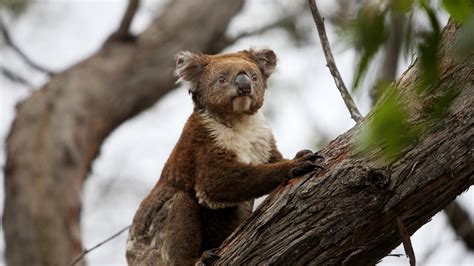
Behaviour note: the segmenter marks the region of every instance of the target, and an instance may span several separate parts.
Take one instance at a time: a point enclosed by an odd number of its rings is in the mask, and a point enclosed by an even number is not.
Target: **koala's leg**
[[[199,212],[200,208],[195,198],[183,192],[177,192],[173,197],[173,202],[167,218],[167,225],[164,233],[165,235],[162,250],[162,256],[167,265],[193,265],[198,260],[201,246],[201,224]]]

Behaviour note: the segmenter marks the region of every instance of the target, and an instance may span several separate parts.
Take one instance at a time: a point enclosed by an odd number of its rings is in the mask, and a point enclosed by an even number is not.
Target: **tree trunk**
[[[6,242],[6,260],[9,265],[67,265],[82,251],[80,225],[81,193],[84,180],[104,138],[121,123],[150,106],[163,95],[175,87],[173,78],[174,56],[179,50],[201,51],[207,53],[217,53],[221,49],[225,31],[230,20],[241,8],[243,1],[196,0],[192,1],[173,1],[150,27],[133,42],[109,41],[94,55],[52,78],[47,84],[18,106],[17,115],[7,140],[7,160],[5,170],[5,201],[3,222]]]
[[[460,30],[458,26],[450,22],[444,31],[439,57],[441,78],[428,94],[420,98],[415,91],[422,78],[422,73],[419,61],[415,62],[403,75],[396,85],[404,97],[402,104],[408,109],[411,124],[429,123],[427,112],[435,100],[449,90],[457,94],[442,120],[438,121],[400,156],[389,164],[381,161],[381,148],[368,153],[357,152],[355,145],[363,127],[372,119],[370,114],[359,124],[330,143],[320,152],[326,159],[324,171],[294,180],[274,191],[246,222],[239,227],[223,244],[217,265],[257,265],[261,264],[280,265],[373,265],[402,242],[397,221],[400,220],[410,235],[430,220],[432,216],[445,207],[458,195],[474,184],[473,136],[474,90],[474,65],[473,54],[463,58],[456,58],[450,54],[454,41]]]

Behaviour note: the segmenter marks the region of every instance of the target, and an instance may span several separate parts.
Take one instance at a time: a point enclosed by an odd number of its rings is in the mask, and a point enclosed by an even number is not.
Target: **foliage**
[[[456,42],[455,51],[457,55],[462,57],[473,52],[474,42],[474,0],[448,0],[438,1],[434,4],[428,0],[390,0],[385,1],[371,1],[367,4],[360,6],[355,17],[351,18],[343,24],[343,30],[349,38],[350,45],[355,48],[358,56],[352,88],[357,90],[368,71],[369,67],[375,60],[376,56],[387,42],[387,37],[393,29],[390,18],[392,16],[403,16],[405,21],[403,39],[405,56],[416,51],[423,74],[417,88],[416,97],[425,97],[435,95],[433,85],[440,79],[438,56],[438,50],[440,45],[441,31],[437,16],[441,10],[436,7],[436,3],[449,14],[451,18],[463,26],[463,30]],[[377,106],[373,114],[373,118],[365,127],[364,133],[361,135],[359,147],[368,152],[376,147],[382,147],[384,160],[390,161],[400,155],[404,148],[418,138],[428,127],[433,122],[443,117],[447,108],[454,96],[451,91],[435,96],[432,105],[426,108],[427,118],[423,126],[414,126],[408,119],[408,113],[403,107],[395,89],[390,84],[381,82],[375,89],[383,91],[388,95]],[[421,15],[428,21],[427,26],[421,30],[416,24],[414,18]]]
[[[364,151],[369,151],[377,148],[378,147],[382,147],[384,151],[382,154],[384,161],[390,161],[396,158],[399,153],[400,148],[413,141],[417,136],[417,130],[408,123],[408,114],[404,107],[400,103],[400,97],[395,87],[390,87],[388,95],[381,104],[377,107],[374,113],[373,120],[371,120],[370,126],[368,126],[363,130],[359,140],[360,141],[359,146]]]
[[[442,0],[443,4],[445,8],[449,13],[452,18],[455,19],[460,22],[466,22],[472,14],[472,8],[473,2],[468,0]]]
[[[384,19],[387,13],[386,10],[380,10],[377,5],[368,5],[362,7],[359,11],[354,21],[349,30],[352,32],[353,45],[358,52],[359,58],[357,65],[355,77],[353,83],[353,88],[359,88],[361,78],[366,74],[368,65],[386,39],[387,33],[384,23]]]
[[[454,47],[456,55],[462,58],[469,54],[473,52],[474,46],[474,34],[472,34],[474,31],[474,15],[472,15],[464,22],[464,26],[461,30],[461,33],[458,39],[456,40],[455,47]]]
[[[31,2],[30,0],[1,0],[0,3],[0,9],[2,9],[4,8],[8,10],[14,14],[15,15],[19,15],[24,11],[25,11],[28,6]]]

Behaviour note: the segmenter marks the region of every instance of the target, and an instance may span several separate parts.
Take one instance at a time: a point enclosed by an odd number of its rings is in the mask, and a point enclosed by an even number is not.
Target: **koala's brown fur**
[[[270,192],[285,180],[313,171],[318,165],[314,163],[318,156],[307,150],[299,152],[293,160],[284,160],[277,148],[272,134],[259,110],[263,103],[266,82],[276,65],[276,55],[270,49],[252,50],[216,55],[195,54],[188,52],[178,52],[176,74],[180,82],[187,82],[195,104],[195,108],[185,125],[181,136],[164,167],[162,174],[157,184],[143,201],[135,215],[127,243],[127,260],[130,265],[191,265],[201,261],[200,256],[204,251],[218,247],[227,236],[245,219],[250,215],[254,199]]]

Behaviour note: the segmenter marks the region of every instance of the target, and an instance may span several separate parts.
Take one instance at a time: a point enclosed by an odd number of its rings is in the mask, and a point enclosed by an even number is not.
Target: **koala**
[[[321,168],[317,161],[322,157],[308,150],[299,151],[292,160],[285,160],[277,148],[274,137],[263,116],[259,110],[263,104],[267,81],[275,68],[277,60],[275,53],[269,49],[251,49],[238,52],[214,55],[186,52],[179,52],[176,57],[176,67],[175,74],[179,82],[187,84],[194,103],[194,109],[187,121],[179,139],[163,169],[160,179],[151,191],[141,203],[134,217],[127,242],[126,256],[129,265],[194,265],[201,262],[207,263],[216,249],[252,211],[254,199],[269,193],[285,181]]]

